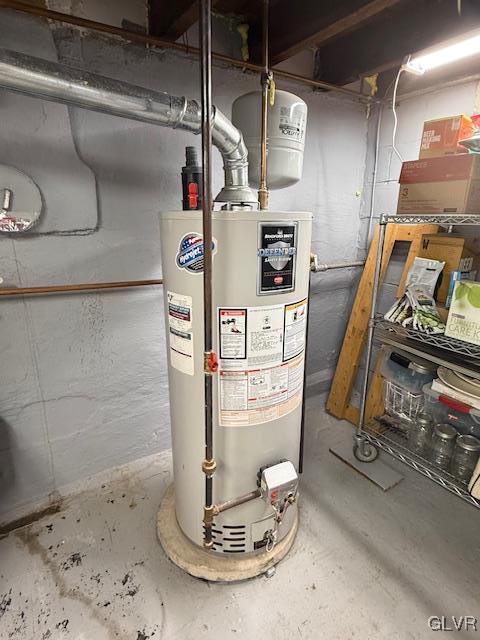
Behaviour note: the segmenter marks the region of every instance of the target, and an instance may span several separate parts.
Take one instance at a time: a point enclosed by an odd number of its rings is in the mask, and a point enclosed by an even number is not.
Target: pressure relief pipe
[[[0,48],[0,87],[23,93],[35,97],[166,127],[182,129],[198,135],[202,130],[201,108],[196,101],[137,86],[60,64]],[[230,203],[257,203],[257,198],[248,185],[248,152],[241,133],[226,117],[223,113],[210,104],[211,132],[213,143],[219,150],[223,158],[225,178],[225,184],[215,201]]]
[[[216,468],[216,464],[213,454],[213,376],[216,371],[216,358],[213,352],[212,325],[212,207],[211,174],[212,123],[210,118],[212,94],[211,81],[211,0],[199,0],[200,26],[200,50],[202,145],[202,165],[203,213],[202,217],[204,249],[203,272],[204,330],[204,388],[205,406],[204,410],[205,426],[205,456],[202,466],[205,477],[204,534],[204,548],[213,549],[213,541],[212,534],[214,509],[213,498],[213,476]]]

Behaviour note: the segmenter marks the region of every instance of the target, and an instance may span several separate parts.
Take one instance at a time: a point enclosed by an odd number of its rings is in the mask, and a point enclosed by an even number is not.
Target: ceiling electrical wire
[[[403,163],[403,159],[395,144],[396,135],[398,123],[398,119],[396,111],[396,103],[397,91],[400,77],[404,69],[403,65],[399,70],[396,77],[392,97],[392,111],[394,119],[394,123],[392,135],[392,148],[395,153],[401,162]]]

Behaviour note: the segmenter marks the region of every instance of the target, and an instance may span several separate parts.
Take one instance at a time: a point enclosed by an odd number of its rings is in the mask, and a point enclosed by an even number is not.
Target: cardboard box
[[[447,298],[445,303],[445,307],[447,310],[450,308],[454,290],[456,283],[461,280],[467,280],[476,281],[477,270],[468,272],[456,271],[452,271],[450,275],[450,282],[448,290]],[[444,322],[446,323],[446,318]]]
[[[456,271],[463,272],[470,272],[478,267],[478,257],[472,249],[467,246],[467,240],[461,236],[451,233],[439,233],[433,234],[423,235],[418,256],[424,258],[446,262],[441,275],[441,283],[437,293],[437,302],[444,303],[447,299],[451,276],[452,272]]]
[[[475,129],[471,118],[462,114],[441,119],[426,121],[423,128],[419,158],[421,159],[461,153],[465,153],[465,148],[458,144],[460,140],[471,137]]]
[[[446,326],[445,335],[454,338],[480,346],[480,283],[467,281],[458,281],[455,286],[453,296]]]
[[[450,213],[455,214],[480,213],[480,155],[472,154],[460,154],[407,162],[403,163],[399,181],[400,185],[397,213],[405,214],[412,213],[423,214]]]

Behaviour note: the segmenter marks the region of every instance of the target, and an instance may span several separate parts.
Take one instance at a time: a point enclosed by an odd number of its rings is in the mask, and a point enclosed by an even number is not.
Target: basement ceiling
[[[315,51],[315,79],[345,85],[365,75],[397,68],[408,53],[418,51],[446,39],[473,29],[480,27],[480,0],[270,0],[270,61],[273,66],[307,49]],[[173,40],[180,38],[198,19],[198,0],[150,0],[150,31],[152,35]],[[249,48],[252,62],[260,63],[262,0],[212,0],[213,10],[217,13],[249,24]]]

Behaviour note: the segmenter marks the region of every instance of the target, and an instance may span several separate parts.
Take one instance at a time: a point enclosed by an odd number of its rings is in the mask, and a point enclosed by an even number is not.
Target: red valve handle
[[[207,360],[207,366],[208,370],[212,373],[216,373],[218,369],[219,364],[217,354],[213,351],[212,351],[209,356]]]
[[[191,210],[197,209],[198,203],[198,185],[195,183],[189,183],[188,186],[188,194],[189,206]]]

